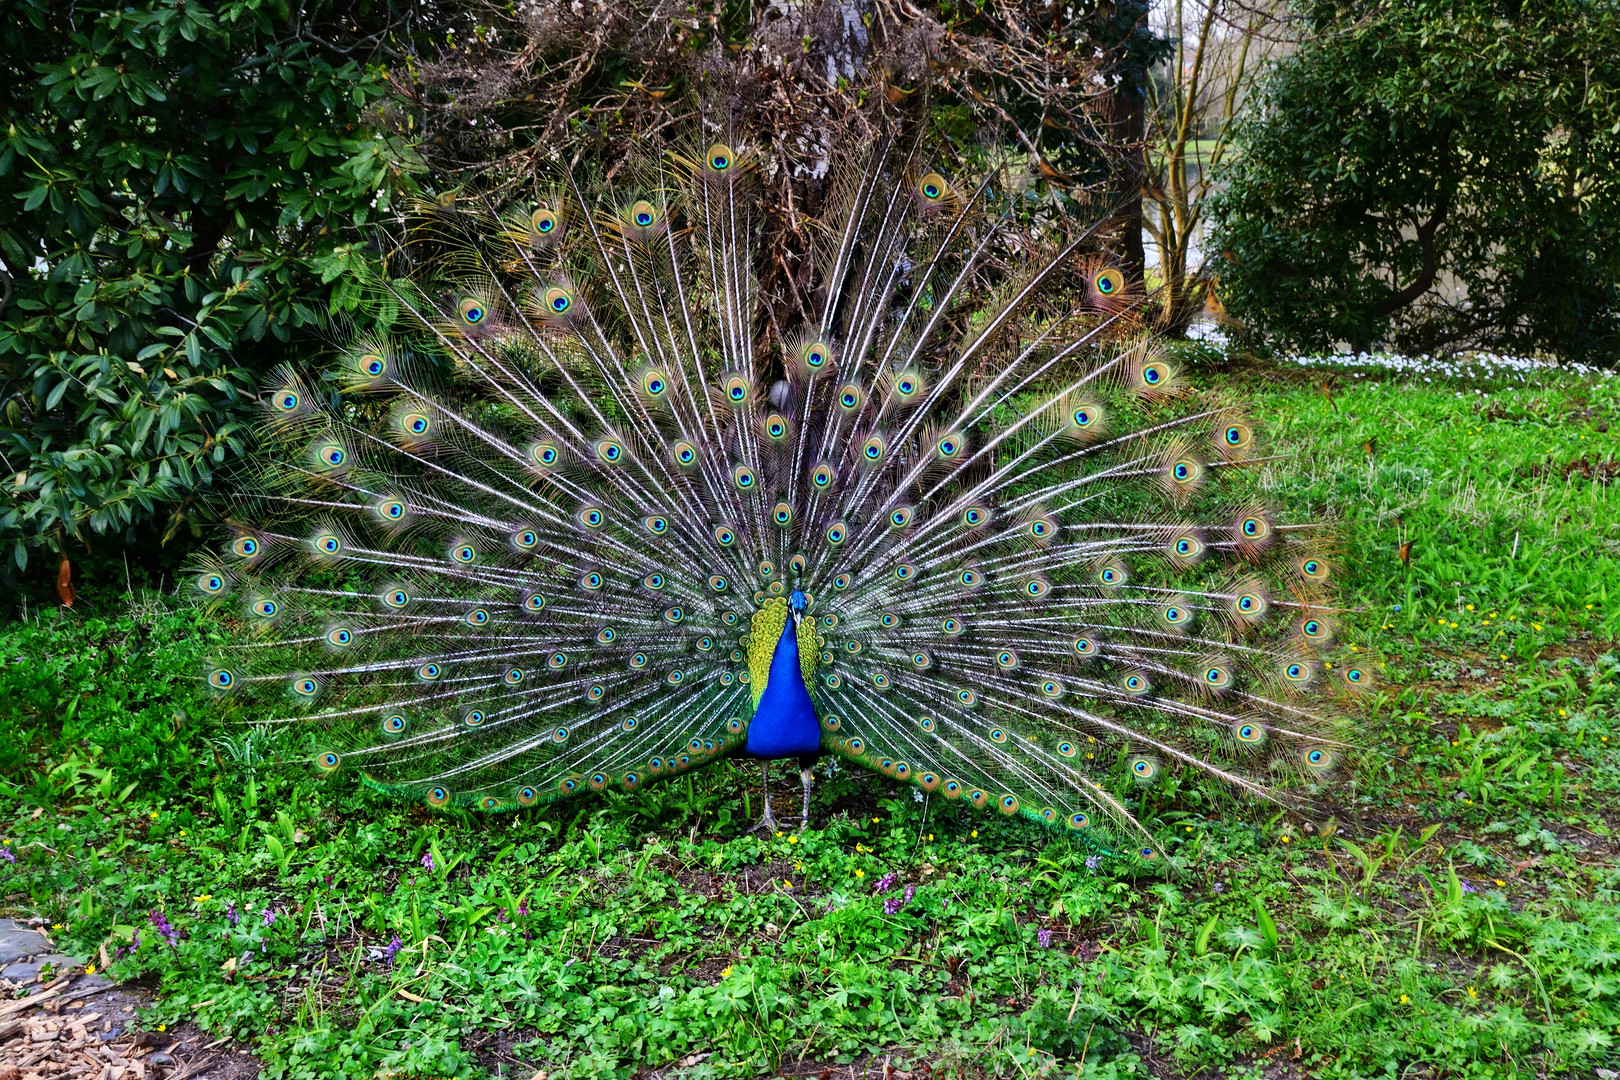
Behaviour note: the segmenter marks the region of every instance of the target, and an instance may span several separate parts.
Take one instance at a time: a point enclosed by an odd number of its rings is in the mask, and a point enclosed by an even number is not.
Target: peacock
[[[1300,806],[1348,751],[1339,702],[1372,682],[1364,665],[1335,663],[1332,540],[1318,525],[1287,522],[1258,495],[1260,435],[1233,393],[1192,387],[1171,352],[1138,330],[1141,290],[1098,251],[1098,232],[1039,217],[1004,169],[953,182],[932,164],[929,140],[893,134],[837,149],[817,212],[800,211],[792,290],[765,284],[764,152],[713,126],[594,181],[565,169],[502,205],[467,193],[425,202],[410,213],[374,289],[395,330],[342,346],[337,376],[278,369],[262,397],[264,446],[217,553],[195,568],[195,588],[240,630],[204,677],[240,719],[295,724],[319,773],[351,770],[376,789],[436,806],[513,810],[589,791],[632,791],[730,756],[758,760],[766,790],[762,828],[774,831],[769,764],[786,760],[802,774],[801,828],[809,827],[812,768],[827,755],[931,794],[1087,836],[1121,835],[1142,860],[1157,857],[1152,833],[1131,815],[1131,791],[1170,770],[1201,773],[1238,792]]]

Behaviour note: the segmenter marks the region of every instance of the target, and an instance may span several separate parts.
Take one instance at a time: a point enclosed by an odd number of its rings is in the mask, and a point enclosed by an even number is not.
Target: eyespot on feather
[[[541,305],[545,318],[555,323],[570,323],[576,312],[577,298],[573,290],[561,285],[554,285],[545,289],[541,295]]]
[[[710,146],[704,157],[704,167],[712,174],[725,174],[734,170],[737,165],[736,155],[730,147],[722,143],[717,143]]]

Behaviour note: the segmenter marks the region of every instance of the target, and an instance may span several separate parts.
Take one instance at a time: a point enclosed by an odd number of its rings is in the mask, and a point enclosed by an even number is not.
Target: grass
[[[220,630],[152,594],[114,618],[46,616],[0,627],[0,890],[6,909],[45,916],[65,943],[160,991],[149,1025],[187,1022],[253,1042],[271,1077],[529,1076],[518,1060],[574,1079],[668,1069],[692,1077],[806,1073],[871,1056],[963,1076],[1309,1075],[1314,1076],[1584,1076],[1620,1066],[1620,931],[1617,927],[1620,625],[1620,506],[1614,487],[1620,379],[1486,385],[1346,371],[1244,376],[1272,442],[1300,456],[1265,480],[1279,503],[1337,518],[1348,571],[1348,640],[1383,671],[1384,688],[1355,719],[1366,750],[1340,792],[1334,832],[1231,802],[1193,781],[1161,784],[1142,805],[1176,870],[1145,879],[1026,823],[897,796],[881,778],[838,775],[819,786],[816,831],[765,838],[745,835],[756,774],[723,766],[630,796],[591,796],[551,812],[488,817],[379,802],[352,786],[264,769],[265,734],[213,727],[195,675]]]

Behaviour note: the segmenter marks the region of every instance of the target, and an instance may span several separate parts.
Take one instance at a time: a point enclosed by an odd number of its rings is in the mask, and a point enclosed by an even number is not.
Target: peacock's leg
[[[800,773],[803,786],[803,796],[800,829],[802,831],[808,828],[810,813],[810,798],[814,761],[806,763],[805,759],[801,759]]]
[[[778,832],[778,824],[774,817],[771,807],[769,793],[768,761],[762,759],[761,763],[764,810],[763,819],[749,831],[765,830],[770,833]]]

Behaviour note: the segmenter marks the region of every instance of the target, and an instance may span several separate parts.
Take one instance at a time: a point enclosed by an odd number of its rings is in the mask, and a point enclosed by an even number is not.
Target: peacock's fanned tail
[[[286,369],[265,396],[267,454],[218,561],[197,569],[196,588],[234,610],[248,631],[206,674],[245,719],[303,724],[318,769],[352,768],[386,791],[489,810],[541,803],[587,787],[629,789],[699,766],[742,745],[789,590],[808,594],[801,655],[827,752],[927,791],[1070,828],[1135,823],[1121,797],[1121,772],[1145,784],[1165,769],[1202,771],[1241,791],[1275,799],[1338,761],[1332,699],[1367,685],[1369,672],[1319,660],[1334,631],[1330,562],[1309,528],[1287,524],[1253,496],[1258,437],[1233,399],[1187,388],[1172,362],[1126,332],[1135,300],[1119,272],[1091,258],[1088,234],[1049,245],[1007,212],[999,184],[952,185],[908,147],[885,143],[846,155],[810,239],[817,281],[796,328],[763,326],[755,167],[745,150],[688,148],[632,169],[634,188],[593,190],[567,176],[530,206],[504,213],[454,198],[421,207],[381,289],[401,316],[398,340],[357,342],[344,359],[344,396]]]

